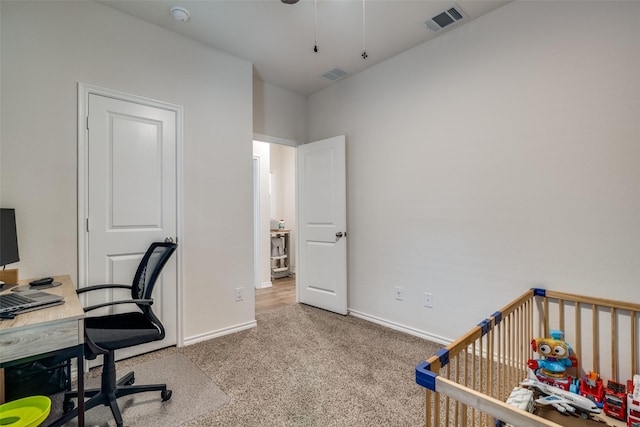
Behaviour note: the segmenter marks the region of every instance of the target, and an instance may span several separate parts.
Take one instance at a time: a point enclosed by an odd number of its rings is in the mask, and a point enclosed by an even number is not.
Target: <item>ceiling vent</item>
[[[428,28],[429,28],[433,31],[438,31],[455,23],[464,19],[466,15],[459,6],[455,5],[454,6],[439,14],[433,17],[425,22]]]
[[[322,77],[323,77],[329,80],[334,81],[343,77],[347,74],[346,72],[338,68],[335,68],[323,74]]]

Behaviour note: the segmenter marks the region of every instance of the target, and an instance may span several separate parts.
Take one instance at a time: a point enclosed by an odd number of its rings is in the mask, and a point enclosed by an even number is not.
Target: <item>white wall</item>
[[[266,142],[277,142],[282,140],[291,145],[297,145],[306,142],[306,106],[307,100],[306,96],[294,92],[263,81],[259,79],[253,79],[253,121],[254,131],[258,139],[263,136],[267,136]]]
[[[79,81],[184,106],[184,238],[182,242],[184,305],[184,335],[187,340],[195,340],[241,325],[247,325],[254,321],[252,197],[252,67],[249,62],[212,49],[94,2],[2,2],[1,22],[2,100],[1,206],[17,208],[21,262],[16,264],[23,278],[68,273],[75,278],[77,271],[77,226],[76,222],[77,180],[76,136],[77,85]],[[235,287],[245,287],[245,301],[235,302]]]
[[[541,2],[517,1],[309,97],[308,113],[309,141],[346,133],[347,137],[349,264],[349,308],[357,313],[402,325],[448,340],[455,338],[532,286],[624,300],[640,301],[640,165],[640,98],[638,41],[640,37],[640,2]],[[424,291],[433,292],[434,309],[423,308]],[[405,287],[405,301],[394,301],[394,286]]]
[[[259,264],[259,276],[255,287],[261,288],[272,286],[271,278],[270,261],[271,246],[270,231],[270,210],[271,206],[270,199],[270,186],[269,182],[270,176],[270,144],[258,141],[253,141],[253,156],[258,158],[259,168],[259,220],[259,234],[258,238]]]

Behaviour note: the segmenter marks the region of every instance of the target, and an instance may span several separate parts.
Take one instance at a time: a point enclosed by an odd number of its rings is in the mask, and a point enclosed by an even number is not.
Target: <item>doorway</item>
[[[295,273],[296,259],[295,255],[296,219],[296,185],[295,181],[296,147],[286,145],[254,140],[253,145],[254,173],[254,231],[255,235],[254,248],[255,263],[254,268],[257,308],[257,313],[265,307],[277,308],[296,302],[295,281]],[[286,247],[273,247],[283,237],[282,227],[287,234]]]
[[[346,135],[339,135],[299,146],[276,144],[254,141],[254,155],[260,162],[260,184],[253,187],[255,192],[260,191],[254,210],[259,217],[259,225],[254,242],[258,246],[260,263],[255,269],[260,271],[255,276],[256,292],[273,286],[273,278],[295,275],[296,301],[344,315],[348,314],[347,288],[346,161]],[[285,150],[282,157],[278,157],[281,149]]]

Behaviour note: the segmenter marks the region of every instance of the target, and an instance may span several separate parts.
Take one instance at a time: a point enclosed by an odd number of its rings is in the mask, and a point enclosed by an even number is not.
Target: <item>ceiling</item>
[[[512,0],[475,0],[461,1],[419,0],[301,0],[295,4],[285,4],[278,0],[104,0],[100,3],[251,62],[254,67],[254,75],[265,81],[304,95],[310,94],[331,84],[323,75],[336,67],[346,72],[345,78],[418,45],[506,4]],[[428,28],[424,22],[455,5],[459,6],[466,16],[460,21],[436,32]],[[191,13],[188,22],[177,22],[170,13],[171,6],[182,6]],[[317,41],[318,53],[314,52],[314,41]],[[362,57],[363,49],[368,54],[367,60]],[[363,3],[364,7],[364,35],[363,30]]]

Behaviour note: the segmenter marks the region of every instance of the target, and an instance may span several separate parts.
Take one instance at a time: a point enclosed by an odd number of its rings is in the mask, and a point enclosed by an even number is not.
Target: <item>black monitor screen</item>
[[[15,209],[6,209],[2,208],[0,211],[0,266],[19,261],[15,215]]]

